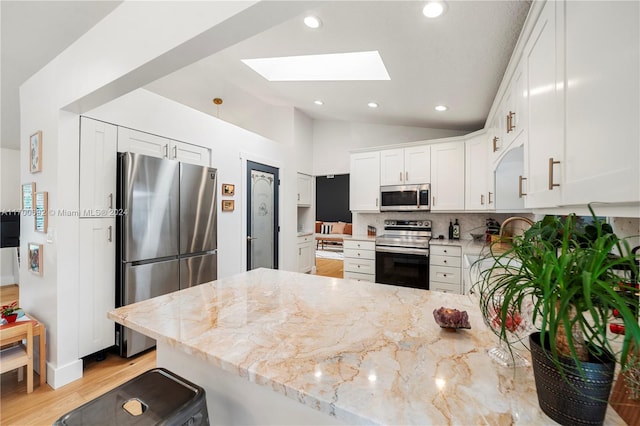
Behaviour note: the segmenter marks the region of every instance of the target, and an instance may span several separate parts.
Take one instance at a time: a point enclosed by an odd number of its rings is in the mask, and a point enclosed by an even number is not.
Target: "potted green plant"
[[[640,337],[640,327],[638,323],[638,288],[633,282],[638,275],[636,259],[626,240],[622,240],[614,234],[610,226],[597,218],[590,207],[594,223],[582,226],[574,214],[561,218],[549,216],[533,225],[520,236],[514,237],[510,248],[503,252],[489,254],[491,266],[483,271],[478,286],[482,314],[487,321],[494,320],[494,331],[512,352],[514,342],[508,338],[514,312],[522,312],[532,305],[531,325],[540,331],[531,333],[529,340],[537,392],[540,406],[547,415],[561,424],[597,424],[603,422],[613,379],[616,361],[625,370],[638,363],[637,350]],[[611,324],[622,326],[625,334],[613,334],[609,329]]]
[[[1,317],[5,319],[9,323],[15,322],[18,316],[18,312],[21,308],[17,306],[17,300],[8,305],[2,305],[0,308]]]

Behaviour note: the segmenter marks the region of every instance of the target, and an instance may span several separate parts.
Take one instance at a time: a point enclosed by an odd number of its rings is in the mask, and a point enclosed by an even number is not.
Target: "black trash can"
[[[209,420],[204,389],[186,380],[163,368],[155,368],[136,377],[116,388],[60,417],[53,425],[115,425],[119,426],[128,425],[187,425],[192,426],[209,425]]]

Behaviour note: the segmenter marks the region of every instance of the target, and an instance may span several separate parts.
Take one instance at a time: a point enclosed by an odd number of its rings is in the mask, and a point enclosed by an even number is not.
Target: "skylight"
[[[296,56],[269,58],[245,59],[241,61],[250,67],[269,81],[322,81],[367,80],[391,80],[378,51]]]

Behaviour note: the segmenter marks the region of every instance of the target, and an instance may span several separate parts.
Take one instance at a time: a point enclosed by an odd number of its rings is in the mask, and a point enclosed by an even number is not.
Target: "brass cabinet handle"
[[[554,161],[553,157],[549,158],[549,190],[553,190],[554,187],[558,187],[561,185],[553,183],[554,179],[553,172],[553,168],[554,164],[560,164],[560,161]]]
[[[514,130],[516,127],[515,123],[514,125],[514,120],[516,113],[510,111],[510,122],[511,130]]]
[[[493,143],[493,152],[496,152],[498,149],[497,143],[499,140],[498,136],[494,137],[492,141]]]
[[[510,116],[508,113],[506,116],[506,133],[509,133],[510,131]]]
[[[483,205],[484,205],[484,194],[481,194],[480,199],[480,204]]]
[[[492,192],[488,192],[488,204],[492,204],[492,199],[491,197],[493,193]]]
[[[527,178],[526,178],[521,175],[519,177],[519,198],[521,198],[527,194],[523,192],[523,181],[527,180]]]

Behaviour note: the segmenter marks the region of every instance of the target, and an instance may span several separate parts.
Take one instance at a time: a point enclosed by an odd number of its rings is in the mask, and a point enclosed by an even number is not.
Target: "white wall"
[[[0,153],[0,210],[4,211],[19,210],[21,207],[20,194],[20,151],[15,149],[1,148]],[[2,248],[0,251],[0,285],[5,285],[19,282],[19,276],[17,266],[17,252],[15,248]]]
[[[32,175],[25,168],[21,167],[21,181],[35,181],[38,190],[49,192],[49,209],[78,210],[79,154],[79,114],[97,107],[169,73],[247,38],[300,12],[304,5],[294,2],[281,2],[268,9],[272,12],[266,15],[264,2],[124,2],[20,87],[21,144],[21,164],[28,164],[28,136],[39,130],[43,132],[43,171]],[[53,217],[49,218],[49,234],[38,233],[24,222],[21,226],[21,257],[26,258],[26,242],[43,243],[43,277],[28,273],[25,261],[20,268],[20,292],[22,307],[47,325],[47,382],[55,389],[82,376],[82,361],[78,359],[77,298],[79,283],[78,263],[79,223],[77,217]],[[235,143],[234,137],[223,132],[221,140],[230,146]],[[269,149],[256,142],[256,151]],[[188,25],[175,26],[175,22],[188,22]],[[291,221],[295,224],[295,216],[289,212]]]
[[[317,176],[331,174],[342,174],[349,173],[349,151],[354,149],[376,147],[408,142],[463,135],[471,132],[462,131],[376,124],[326,120],[315,120],[313,127],[313,175]]]
[[[280,223],[281,227],[280,246],[280,269],[295,270],[297,266],[294,249],[296,226],[295,213],[297,151],[293,140],[286,144],[273,141],[140,88],[133,92],[84,114],[89,117],[119,125],[210,148],[212,152],[212,166],[218,169],[218,184],[229,183],[236,185],[235,208],[234,212],[222,212],[218,204],[219,277],[225,277],[245,270],[246,261],[245,240],[241,237],[246,232],[246,187],[245,183],[246,160],[256,161],[280,168]]]

